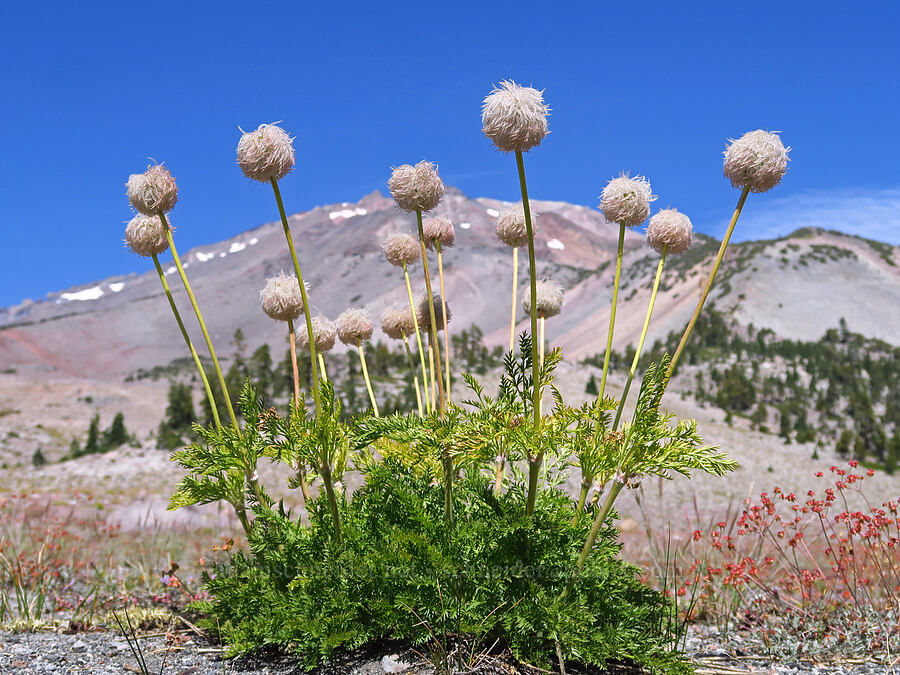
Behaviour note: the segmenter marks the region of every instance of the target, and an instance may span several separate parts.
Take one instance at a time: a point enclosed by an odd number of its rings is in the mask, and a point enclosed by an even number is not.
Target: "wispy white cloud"
[[[735,240],[768,239],[786,235],[801,227],[814,227],[836,230],[900,246],[900,188],[873,189],[869,188],[827,190],[808,191],[769,200],[764,204],[752,204],[753,208],[747,208],[742,215],[739,228],[735,234]]]

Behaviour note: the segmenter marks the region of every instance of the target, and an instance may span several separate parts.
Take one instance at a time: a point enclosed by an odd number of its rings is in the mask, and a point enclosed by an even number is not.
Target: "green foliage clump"
[[[159,424],[157,431],[157,440],[160,447],[166,450],[173,450],[182,446],[184,437],[191,433],[192,426],[197,420],[194,410],[192,388],[185,383],[171,382],[167,396],[168,403],[163,420]]]
[[[110,426],[101,431],[99,414],[93,415],[90,421],[85,442],[82,447],[77,438],[73,438],[70,444],[70,450],[67,459],[75,459],[92,454],[101,454],[117,448],[132,440],[126,429],[124,421],[124,415],[121,411],[116,413]]]
[[[474,400],[427,415],[356,416],[347,421],[331,382],[322,383],[315,416],[295,404],[287,418],[266,407],[248,381],[237,401],[245,422],[242,429],[194,426],[197,441],[172,456],[187,471],[170,503],[171,508],[222,500],[231,503],[247,534],[251,553],[238,553],[204,579],[212,600],[200,607],[234,653],[270,645],[300,653],[310,668],[342,646],[350,648],[384,637],[420,643],[461,639],[480,646],[501,645],[523,660],[548,665],[557,653],[572,661],[602,666],[611,661],[629,660],[663,673],[687,672],[679,654],[670,651],[672,603],[639,581],[637,570],[620,559],[612,504],[619,491],[649,474],[665,478],[698,470],[721,476],[735,464],[700,441],[694,420],[676,422],[659,408],[667,383],[668,355],[646,372],[632,419],[617,433],[610,431],[611,397],[571,408],[552,385],[560,350],[549,351],[537,372],[539,391],[550,390],[554,403],[533,426],[531,340],[523,334],[518,357],[508,353],[497,396],[491,398],[471,376],[465,375]],[[295,518],[267,495],[257,480],[257,463],[262,457],[288,465],[293,473],[288,486],[306,488],[309,478],[321,481],[320,497],[305,499],[309,523]],[[600,503],[575,502],[557,487],[575,462],[592,483],[612,485]],[[351,461],[365,481],[350,499],[336,487]],[[494,457],[501,453],[509,460],[512,479],[492,478]]]
[[[681,673],[691,672],[668,648],[667,620],[672,609],[666,598],[639,582],[637,569],[618,558],[617,531],[608,523],[601,531],[594,552],[563,600],[559,597],[569,581],[591,523],[591,512],[573,521],[571,498],[555,488],[539,492],[533,517],[525,517],[525,486],[515,483],[503,494],[495,495],[489,480],[476,472],[468,472],[455,488],[455,518],[451,526],[444,517],[444,493],[427,472],[393,459],[368,466],[365,484],[350,501],[340,500],[343,544],[335,545],[328,506],[323,497],[310,504],[310,527],[297,523],[282,511],[259,515],[250,540],[252,555],[239,553],[206,575],[206,584],[214,600],[202,606],[208,613],[205,626],[218,629],[234,653],[270,644],[304,654],[309,668],[341,647],[355,647],[385,636],[421,644],[433,636],[476,636],[483,645],[503,644],[520,660],[548,666],[558,640],[566,658],[603,666],[610,659],[639,661],[654,672]]]

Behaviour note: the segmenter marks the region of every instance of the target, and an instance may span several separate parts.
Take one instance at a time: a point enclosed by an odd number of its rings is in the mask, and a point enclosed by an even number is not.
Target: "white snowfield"
[[[547,247],[552,249],[559,250],[565,250],[565,245],[558,239],[552,239],[547,242]]]
[[[347,219],[356,216],[366,215],[369,212],[364,208],[359,207],[354,209],[346,209],[330,212],[329,215],[330,220],[334,221],[338,219]]]
[[[96,286],[78,291],[62,293],[59,297],[63,300],[70,301],[86,301],[98,299],[104,295],[104,292],[100,286]]]

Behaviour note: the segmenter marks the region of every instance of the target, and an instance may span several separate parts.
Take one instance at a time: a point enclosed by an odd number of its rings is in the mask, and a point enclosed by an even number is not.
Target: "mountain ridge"
[[[852,235],[806,227],[780,239],[740,242],[730,247],[710,300],[743,323],[773,330],[781,338],[816,340],[843,317],[853,331],[896,344],[900,341],[900,319],[892,309],[900,305],[900,248]],[[137,369],[167,364],[184,350],[154,270],[118,275],[48,294],[46,298],[0,309],[0,369],[117,379]],[[401,273],[383,260],[379,242],[392,231],[415,232],[414,217],[398,210],[390,199],[375,190],[357,201],[325,205],[289,216],[304,275],[311,285],[312,308],[333,318],[349,305],[366,305],[377,325],[383,307],[407,300]],[[604,350],[617,232],[595,208],[565,202],[533,200],[538,215],[538,274],[558,279],[567,291],[564,312],[547,323],[548,340],[563,347],[567,358],[581,358]],[[216,242],[179,252],[220,352],[239,326],[251,343],[283,344],[283,326],[268,320],[258,307],[258,292],[268,276],[291,268],[279,223],[273,220]],[[455,317],[450,331],[478,323],[489,345],[507,344],[513,256],[492,233],[496,214],[510,203],[485,197],[471,198],[450,187],[434,214],[449,216],[457,226],[457,245],[444,253],[448,297]],[[649,339],[662,337],[687,323],[719,243],[714,238],[696,233],[693,251],[668,261]],[[640,233],[628,230],[614,348],[637,340],[658,256],[646,246]],[[166,253],[161,260],[187,324],[190,310]],[[528,263],[520,255],[519,298],[524,297]],[[416,293],[424,291],[418,266],[412,274]],[[528,326],[519,306],[517,333]],[[199,333],[191,328],[192,338],[201,345]]]

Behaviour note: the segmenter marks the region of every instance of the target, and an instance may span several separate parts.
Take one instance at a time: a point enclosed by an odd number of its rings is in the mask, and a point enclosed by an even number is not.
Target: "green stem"
[[[602,508],[597,514],[594,520],[590,531],[581,553],[576,563],[576,571],[561,594],[559,599],[561,600],[565,598],[571,590],[578,574],[583,570],[585,562],[593,547],[600,530],[606,519],[618,494],[625,484],[616,480],[613,483],[608,496]]]
[[[203,367],[198,354],[190,339],[180,315],[162,269],[157,257],[154,253],[152,257],[161,282],[179,328],[196,366],[204,386],[214,420],[217,429],[221,430],[221,424],[217,407],[205,370]]]
[[[313,395],[316,417],[318,417],[321,407],[315,342],[308,296],[300,268],[281,195],[277,180],[272,177],[271,182],[285,236],[300,289],[305,317],[309,345]]]
[[[617,250],[617,256],[610,316],[607,342],[604,360],[599,398],[602,401],[605,394],[605,390],[612,347],[617,306],[617,300],[620,282],[622,264],[624,247],[624,241],[626,226],[620,223]]]
[[[654,281],[647,311],[637,348],[616,414],[612,428],[612,432],[617,429],[633,379],[637,369],[639,360],[648,330],[651,317],[653,311],[663,269],[667,254],[667,246],[664,246],[661,258],[659,262]]]
[[[442,458],[443,472],[444,492],[445,520],[449,526],[453,523],[453,466],[452,459],[444,452]]]
[[[581,486],[578,503],[577,502],[576,513],[575,517],[572,521],[576,520],[583,510],[590,487],[590,482],[582,480]]]
[[[749,193],[749,186],[744,186],[742,192],[718,252],[708,280],[697,306],[673,356],[666,374],[667,379],[671,378],[677,363],[686,345],[710,291],[734,229],[743,207]]]
[[[357,345],[362,371],[367,390],[374,413],[376,417],[379,417],[379,411],[369,376],[364,352],[361,341]]]
[[[540,377],[540,368],[537,338],[538,333],[535,247],[534,242],[534,234],[522,152],[516,150],[516,157],[528,244],[530,288],[530,307],[533,392],[533,420],[534,428],[533,437],[537,446],[533,455],[529,457],[529,481],[525,515],[533,515],[536,497],[539,473],[543,456],[541,449],[541,423],[540,400],[541,396]]]
[[[441,360],[441,351],[437,335],[438,329],[433,294],[423,227],[422,211],[417,209],[416,213],[419,238],[426,288],[426,293],[429,310],[430,326],[430,342],[434,351],[435,363],[432,367],[433,375],[437,374],[437,385],[439,401],[438,412],[442,415],[446,407],[445,393],[443,382],[443,378],[440,374]],[[433,371],[436,366],[437,372]]]
[[[318,361],[323,382],[328,382],[327,372],[326,371],[324,357],[323,353],[320,350],[317,354]]]
[[[421,418],[424,415],[421,394],[417,374],[406,334],[404,333],[402,337],[407,358],[408,365],[413,376],[418,411]]]
[[[237,433],[241,436],[241,430],[236,418],[222,370],[207,329],[204,320],[176,249],[170,228],[164,213],[159,212],[159,216],[166,231],[167,240],[177,269],[200,326],[216,372],[219,384],[222,390],[231,421]]]
[[[407,267],[404,262],[403,270],[408,296],[416,337],[418,350],[423,376],[424,403],[426,411],[430,412],[431,406],[429,396],[429,385],[428,370],[426,365],[424,349],[414,301]]]
[[[326,458],[320,471],[323,481],[330,510],[332,515],[335,533],[335,540],[338,545],[342,545],[342,530],[337,501],[334,489],[331,471],[327,458]]]
[[[233,504],[233,507],[238,518],[244,530],[246,535],[249,536],[250,532],[250,524],[246,514],[246,510],[243,504]]]

